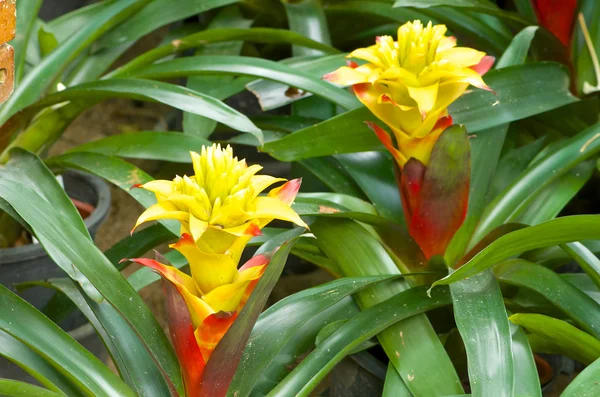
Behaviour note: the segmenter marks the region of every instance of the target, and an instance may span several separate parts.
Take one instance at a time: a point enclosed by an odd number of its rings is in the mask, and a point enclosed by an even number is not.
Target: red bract
[[[575,18],[575,12],[577,8],[577,0],[533,0],[535,11],[541,25],[551,32],[566,46],[570,44]]]

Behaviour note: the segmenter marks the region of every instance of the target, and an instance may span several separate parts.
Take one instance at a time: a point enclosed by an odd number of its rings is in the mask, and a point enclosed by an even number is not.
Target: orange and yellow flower
[[[258,195],[270,186],[285,179],[256,174],[263,168],[258,165],[248,166],[244,160],[238,160],[229,146],[214,145],[202,148],[201,154],[191,153],[194,172],[193,176],[176,177],[173,181],[158,180],[135,186],[154,192],[158,203],[150,207],[139,217],[136,226],[148,221],[164,219],[175,219],[181,223],[181,236],[178,242],[170,246],[181,253],[189,263],[191,275],[157,261],[145,258],[131,259],[135,262],[156,270],[167,282],[168,310],[172,340],[181,364],[187,393],[196,396],[202,384],[202,372],[214,349],[232,324],[265,270],[270,258],[264,255],[257,255],[238,269],[240,258],[245,246],[252,237],[261,234],[261,229],[274,219],[289,221],[303,227],[308,227],[291,207],[300,187],[300,180],[287,181],[264,196]]]
[[[397,41],[389,36],[378,37],[375,45],[353,51],[347,57],[367,61],[362,66],[352,62],[323,77],[328,81],[345,86],[352,85],[355,93],[361,102],[393,131],[397,147],[391,151],[400,168],[412,157],[426,165],[434,145],[445,126],[449,125],[447,107],[465,92],[469,85],[490,90],[480,76],[492,66],[493,58],[480,51],[465,47],[457,47],[455,37],[445,35],[447,30],[445,25],[432,25],[430,21],[426,27],[418,21],[408,22],[398,28]]]

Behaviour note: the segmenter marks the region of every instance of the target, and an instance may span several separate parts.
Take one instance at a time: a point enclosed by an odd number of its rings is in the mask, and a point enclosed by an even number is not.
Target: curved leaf
[[[176,386],[181,389],[179,366],[168,341],[158,323],[142,299],[94,244],[80,232],[65,218],[57,214],[55,207],[24,185],[13,181],[0,180],[0,196],[4,199],[30,224],[36,236],[53,260],[66,269],[70,267],[78,269],[89,281],[127,320]]]
[[[591,298],[555,273],[547,268],[517,259],[507,261],[495,267],[494,272],[499,281],[509,284],[533,290],[551,302],[559,309],[572,319],[584,330],[597,338],[600,336],[600,305]]]
[[[155,81],[132,79],[108,79],[77,85],[50,95],[37,103],[34,108],[40,108],[71,100],[88,98],[97,100],[103,98],[122,97],[154,101],[166,104],[176,108],[216,120],[237,130],[254,134],[261,140],[261,132],[247,117],[215,98],[176,85]]]
[[[504,67],[525,63],[526,57],[536,32],[539,27],[537,26],[530,26],[525,28],[516,35],[509,46],[502,55],[495,66],[496,69],[500,69]],[[484,0],[482,1],[492,7],[491,3]]]
[[[4,124],[13,114],[36,101],[39,97],[60,74],[73,59],[101,35],[130,16],[146,4],[149,0],[122,0],[111,4],[97,12],[89,22],[80,29],[73,31],[67,40],[32,69],[22,81],[10,98],[0,107],[0,124]]]
[[[0,379],[0,395],[8,397],[28,397],[32,396],[43,397],[61,397],[64,395],[50,390],[45,389],[23,382],[14,380],[6,379]]]
[[[515,384],[515,394],[519,395],[523,395],[531,397],[542,397],[542,392],[538,372],[529,342],[523,329],[515,324],[510,323],[512,338],[512,347]]]
[[[200,75],[235,75],[252,76],[277,81],[307,91],[331,101],[347,109],[353,109],[359,106],[358,100],[348,92],[332,84],[318,78],[313,77],[304,72],[279,63],[264,59],[238,56],[193,56],[164,62],[141,68],[131,72],[130,75],[141,78],[162,79]]]
[[[433,286],[452,283],[474,275],[506,259],[529,250],[588,239],[600,239],[600,215],[581,215],[557,218],[541,224],[517,230],[502,236],[486,247],[471,259],[451,274],[435,282]]]
[[[315,316],[353,293],[366,287],[385,280],[389,280],[398,276],[374,276],[376,277],[344,278],[298,292],[278,302],[263,313],[253,329],[238,369],[227,394],[239,397],[247,397],[253,388],[253,383],[270,364],[294,335],[298,328],[312,321]]]
[[[561,320],[540,314],[526,313],[520,313],[512,315],[509,319],[513,323],[519,325],[529,331],[531,340],[536,343],[532,344],[533,351],[542,353],[561,354],[574,359],[586,365],[591,363],[600,357],[600,341],[566,322]]]
[[[581,372],[566,388],[560,396],[561,397],[582,397],[587,395],[594,396],[600,392],[600,386],[598,379],[600,376],[600,359],[597,360]]]
[[[116,395],[123,396],[135,396],[134,392],[99,360],[80,345],[65,332],[30,305],[0,284],[0,329],[18,338],[29,347],[42,353],[53,365],[64,369],[64,373],[77,387],[90,395],[111,397]],[[18,316],[14,316],[14,312],[19,312]]]
[[[488,270],[470,278],[453,284],[450,287],[453,302],[455,302],[454,309],[455,320],[465,346],[467,354],[469,379],[472,395],[482,397],[504,396],[509,397],[513,396],[515,387],[513,361],[512,340],[506,310],[498,284],[492,272]]]
[[[67,395],[76,397],[85,396],[84,391],[78,388],[62,373],[51,365],[48,361],[26,345],[4,331],[0,331],[0,354],[20,367],[38,381],[40,384],[49,389],[57,392],[61,392]]]
[[[409,317],[432,309],[450,304],[450,297],[447,290],[438,290],[432,298],[427,297],[425,287],[417,287],[402,292],[376,305],[364,310],[340,327],[337,331],[318,346],[275,388],[268,395],[269,397],[308,396],[310,393],[335,365],[360,344],[394,324]]]
[[[478,241],[493,229],[506,221],[511,215],[529,196],[545,187],[578,164],[594,156],[600,149],[600,141],[598,137],[600,133],[600,122],[581,132],[570,139],[528,168],[520,177],[489,204],[485,211],[472,240]]]
[[[160,160],[184,163],[191,163],[190,151],[199,152],[203,146],[211,146],[213,143],[198,136],[174,132],[159,132],[149,131],[115,135],[79,145],[68,152],[78,152],[99,153],[110,156],[145,159]]]
[[[427,317],[419,315],[398,323],[379,334],[378,338],[387,355],[409,389],[416,395],[442,395],[448,393],[461,393],[462,389],[459,378],[445,350]],[[346,219],[319,219],[311,224],[311,230],[317,238],[317,242],[321,248],[335,263],[343,275],[352,277],[371,276],[400,273],[397,266],[376,237],[356,222]],[[409,288],[410,284],[402,281],[378,285],[357,293],[356,297],[361,309],[365,310],[394,295]],[[428,376],[433,370],[436,374],[435,379]],[[403,237],[397,236],[395,241],[403,240]],[[423,269],[423,264],[414,266]]]

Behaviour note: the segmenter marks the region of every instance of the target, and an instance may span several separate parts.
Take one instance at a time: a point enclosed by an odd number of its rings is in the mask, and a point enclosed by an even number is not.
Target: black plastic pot
[[[52,278],[65,277],[66,273],[52,261],[41,244],[29,244],[23,246],[5,249],[0,249],[0,283],[16,292],[15,285],[26,282],[42,280]],[[65,190],[71,198],[90,204],[96,208],[84,221],[93,238],[101,223],[108,214],[111,203],[110,190],[106,183],[100,178],[84,173],[70,171],[63,174]],[[60,325],[94,353],[99,356],[105,355],[105,349],[81,313],[77,312],[66,318]],[[53,295],[55,291],[42,287],[31,287],[18,294],[38,309],[42,309]],[[0,359],[0,378],[8,377],[13,379],[32,380],[28,377],[18,376],[23,373],[21,370],[4,359]]]

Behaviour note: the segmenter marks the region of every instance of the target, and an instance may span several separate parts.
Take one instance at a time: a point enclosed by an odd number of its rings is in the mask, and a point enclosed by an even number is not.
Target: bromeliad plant
[[[582,86],[597,84],[598,25],[591,23],[600,11],[596,1],[578,1],[577,10],[561,13],[570,29],[566,36],[549,22],[547,1],[515,0],[509,10],[482,1],[286,1],[254,0],[250,2],[214,1],[206,29],[175,39],[84,85],[64,77],[66,90],[50,93],[22,113],[0,112],[9,122],[25,120],[26,129],[13,131],[0,182],[0,206],[28,227],[70,279],[50,280],[42,284],[62,291],[86,314],[106,344],[120,374],[116,376],[51,321],[8,290],[0,287],[0,353],[27,369],[46,389],[0,380],[2,394],[25,388],[30,395],[165,396],[307,396],[328,383],[327,377],[349,355],[387,365],[383,396],[543,396],[536,365],[548,353],[564,355],[581,363],[582,370],[561,394],[566,397],[595,393],[600,372],[600,260],[600,219],[595,208],[579,208],[596,183],[600,146],[597,97]],[[55,171],[75,167],[99,174],[126,190],[146,207],[138,223],[153,222],[103,254],[91,242],[82,221],[42,161],[32,153],[36,128],[63,131],[50,119],[76,113],[97,99],[85,96],[119,92],[161,101],[180,93],[184,133],[146,132],[108,138],[44,161]],[[327,270],[335,280],[292,294],[261,312],[290,252]],[[293,171],[304,177],[303,195],[295,178],[271,190],[282,179],[257,175],[259,167],[235,160],[230,149],[211,145],[208,138],[256,148],[276,159],[293,163]],[[190,162],[195,175],[158,182],[118,156]],[[204,95],[224,100],[246,88],[257,96],[264,111],[291,105],[291,115],[266,114],[248,119]],[[164,278],[171,342],[136,291],[160,279]],[[178,236],[170,251],[156,259],[134,259],[145,266],[124,279],[118,260],[135,257]],[[80,74],[121,47],[100,43],[87,57],[63,58],[76,63],[60,72]],[[184,77],[194,93],[169,83],[168,98],[149,88]],[[140,4],[151,16],[172,8],[172,3],[155,0]],[[291,58],[271,50],[273,46],[249,47],[256,42],[291,43]],[[202,106],[187,106],[190,94],[204,98],[216,113],[199,113]],[[63,303],[44,310],[54,321],[73,307]],[[243,249],[263,244],[247,263],[238,268]],[[267,224],[276,218],[299,226],[290,230]],[[32,95],[24,87],[10,109]],[[74,54],[72,45],[47,55]],[[578,273],[561,272],[560,267],[574,263]],[[27,80],[32,84],[50,60]],[[135,38],[124,27],[117,37]],[[126,0],[99,3],[125,7]],[[199,48],[194,56],[183,51]],[[231,129],[242,133],[230,138]]]

